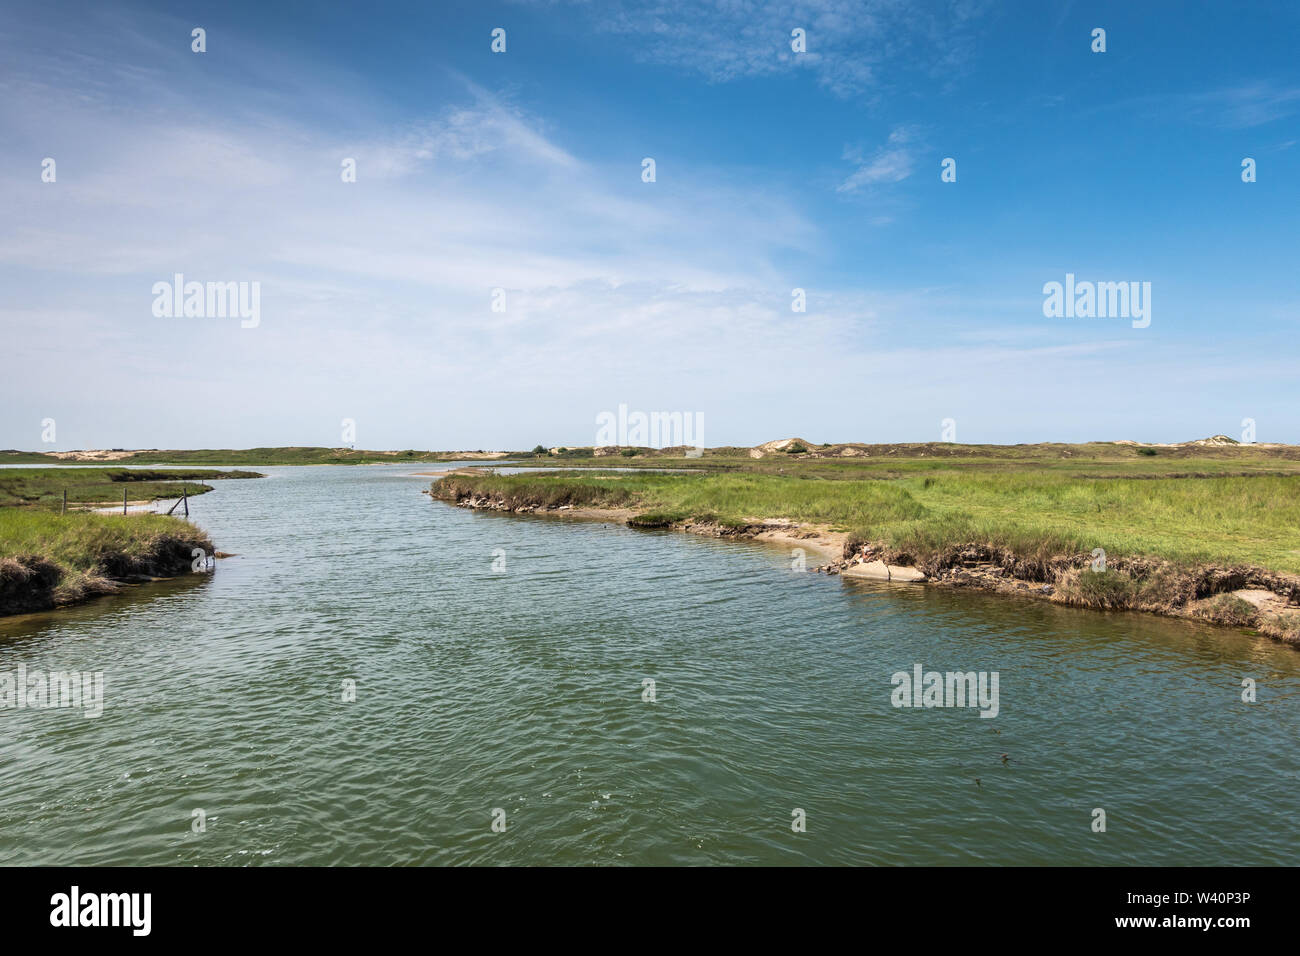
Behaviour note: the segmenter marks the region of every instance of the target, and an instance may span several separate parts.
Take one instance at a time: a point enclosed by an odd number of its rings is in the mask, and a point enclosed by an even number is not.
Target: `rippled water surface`
[[[429,500],[411,466],[271,468],[267,480],[216,482],[218,491],[193,500],[193,516],[228,553],[212,575],[155,585],[58,613],[0,621],[0,669],[104,671],[107,706],[97,720],[70,710],[0,710],[0,864],[145,864],[750,863],[1293,864],[1300,846],[1300,654],[1250,635],[1146,616],[1112,615],[914,586],[872,585],[795,572],[781,549],[589,523],[471,513]],[[928,670],[998,671],[1000,714],[991,720],[972,709],[893,709],[890,675],[920,662]],[[1259,681],[1259,703],[1241,702],[1242,678]],[[806,811],[807,833],[791,832],[793,809]],[[1106,810],[1107,832],[1092,832],[1093,808]],[[343,680],[356,680],[357,701],[343,702]],[[491,830],[494,808],[505,810],[505,833]],[[656,701],[642,700],[644,678],[655,680]],[[194,810],[206,814],[206,832],[192,832]]]

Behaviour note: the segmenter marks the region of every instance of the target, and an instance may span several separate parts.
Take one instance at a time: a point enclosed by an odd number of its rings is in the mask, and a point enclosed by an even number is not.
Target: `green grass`
[[[518,503],[560,503],[629,508],[661,515],[695,516],[709,513],[726,520],[783,518],[826,525],[859,539],[924,556],[971,541],[995,545],[1021,555],[1068,554],[1102,548],[1112,557],[1148,556],[1183,563],[1255,564],[1275,571],[1300,572],[1300,473],[1279,474],[1271,469],[1242,473],[1242,461],[1186,459],[1175,463],[1135,455],[1118,475],[1115,463],[984,462],[984,466],[893,461],[889,478],[878,474],[830,470],[823,460],[784,461],[785,473],[771,473],[760,459],[748,470],[710,471],[700,474],[584,472],[575,475],[465,476],[445,479],[440,495],[493,494]]]
[[[200,480],[262,477],[254,472],[188,469],[162,470],[112,468],[0,468],[0,507],[61,508],[64,490],[70,505],[121,504],[124,489],[129,500],[140,501],[180,497],[183,490],[192,496],[212,491],[212,487]]]
[[[88,512],[61,514],[29,508],[0,508],[0,614],[26,612],[68,603],[115,589],[115,580],[137,576],[162,576],[189,571],[194,547],[213,553],[213,543],[203,531],[181,519],[157,515],[105,515]]]
[[[1300,571],[1300,476],[1243,476],[1199,478],[1074,478],[1059,474],[1025,473],[1013,474],[937,476],[928,488],[913,478],[891,483],[927,509],[927,516],[914,523],[867,521],[863,529],[887,540],[914,536],[923,529],[941,540],[994,540],[1000,537],[1056,539],[1057,546],[1089,551],[1099,547],[1114,555],[1148,555],[1185,563],[1214,562],[1257,564],[1275,570]]]
[[[35,554],[47,558],[64,567],[81,571],[103,568],[117,556],[143,558],[153,553],[162,539],[170,537],[197,542],[208,542],[207,550],[212,550],[206,534],[182,519],[153,514],[111,515],[83,512],[64,515],[27,509],[0,509],[0,559]]]
[[[628,524],[633,527],[646,528],[666,528],[677,522],[688,520],[690,516],[686,512],[678,511],[647,511],[629,518]]]

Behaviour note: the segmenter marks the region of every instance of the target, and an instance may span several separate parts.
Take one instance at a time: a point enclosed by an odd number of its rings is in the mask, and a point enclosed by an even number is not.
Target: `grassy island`
[[[182,518],[153,514],[104,514],[90,510],[96,506],[121,505],[124,488],[128,501],[141,502],[207,493],[213,488],[200,480],[261,477],[255,473],[206,470],[150,470],[115,468],[0,468],[0,615],[48,609],[116,590],[123,583],[190,572],[196,547],[211,556],[214,547],[208,535]],[[62,513],[65,492],[68,510]]]

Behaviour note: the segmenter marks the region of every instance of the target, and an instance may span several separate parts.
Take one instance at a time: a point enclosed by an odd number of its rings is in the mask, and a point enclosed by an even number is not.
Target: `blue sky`
[[[1261,441],[1300,442],[1296,403],[1300,196],[1300,9],[1289,3],[821,3],[195,4],[9,4],[0,31],[0,323],[6,354],[0,446],[38,449],[341,444],[341,419],[352,419],[362,448],[484,448],[593,443],[597,414],[619,407],[702,415],[705,444],[747,444],[797,434],[813,441],[931,441],[950,417],[962,442],[1183,440],[1221,432],[1237,437],[1250,417]],[[1151,282],[1151,325],[1138,329],[1125,318],[1044,318],[1042,286],[1069,272],[1087,280]],[[220,317],[154,317],[151,286],[179,272],[191,280],[260,282],[259,327]],[[207,52],[191,52],[191,28],[206,29]],[[806,289],[807,312],[791,312],[792,288]],[[357,182],[340,181],[343,158],[357,160]],[[943,158],[956,159],[957,182],[940,181]],[[1242,158],[1256,160],[1257,182],[1241,182]],[[806,30],[807,53],[790,50],[793,28]],[[1091,52],[1093,28],[1106,29],[1106,53]],[[43,158],[57,160],[56,182],[41,182]],[[489,49],[495,27],[506,29],[506,53]],[[642,158],[655,158],[656,182],[642,182]],[[56,442],[41,443],[45,418],[57,422]],[[496,288],[505,289],[505,312],[490,309]]]

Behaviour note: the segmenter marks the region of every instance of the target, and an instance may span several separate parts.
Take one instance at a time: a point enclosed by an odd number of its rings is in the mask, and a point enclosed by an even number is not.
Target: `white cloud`
[[[899,182],[911,176],[913,169],[913,156],[908,145],[914,138],[914,131],[906,127],[900,127],[893,130],[889,136],[887,144],[874,152],[870,158],[865,158],[861,149],[846,147],[843,158],[854,163],[858,166],[836,189],[840,192],[855,192],[869,186]]]
[[[846,98],[879,93],[891,74],[903,69],[919,71],[945,81],[970,58],[976,22],[985,5],[977,0],[942,0],[920,6],[898,0],[811,0],[786,4],[749,0],[707,0],[703,2],[669,2],[665,0],[607,0],[598,4],[574,3],[573,8],[588,11],[597,30],[631,38],[630,52],[641,61],[659,63],[719,82],[805,69],[815,74],[818,84],[835,95]],[[791,49],[791,31],[796,27],[806,30],[807,51],[798,55]]]

